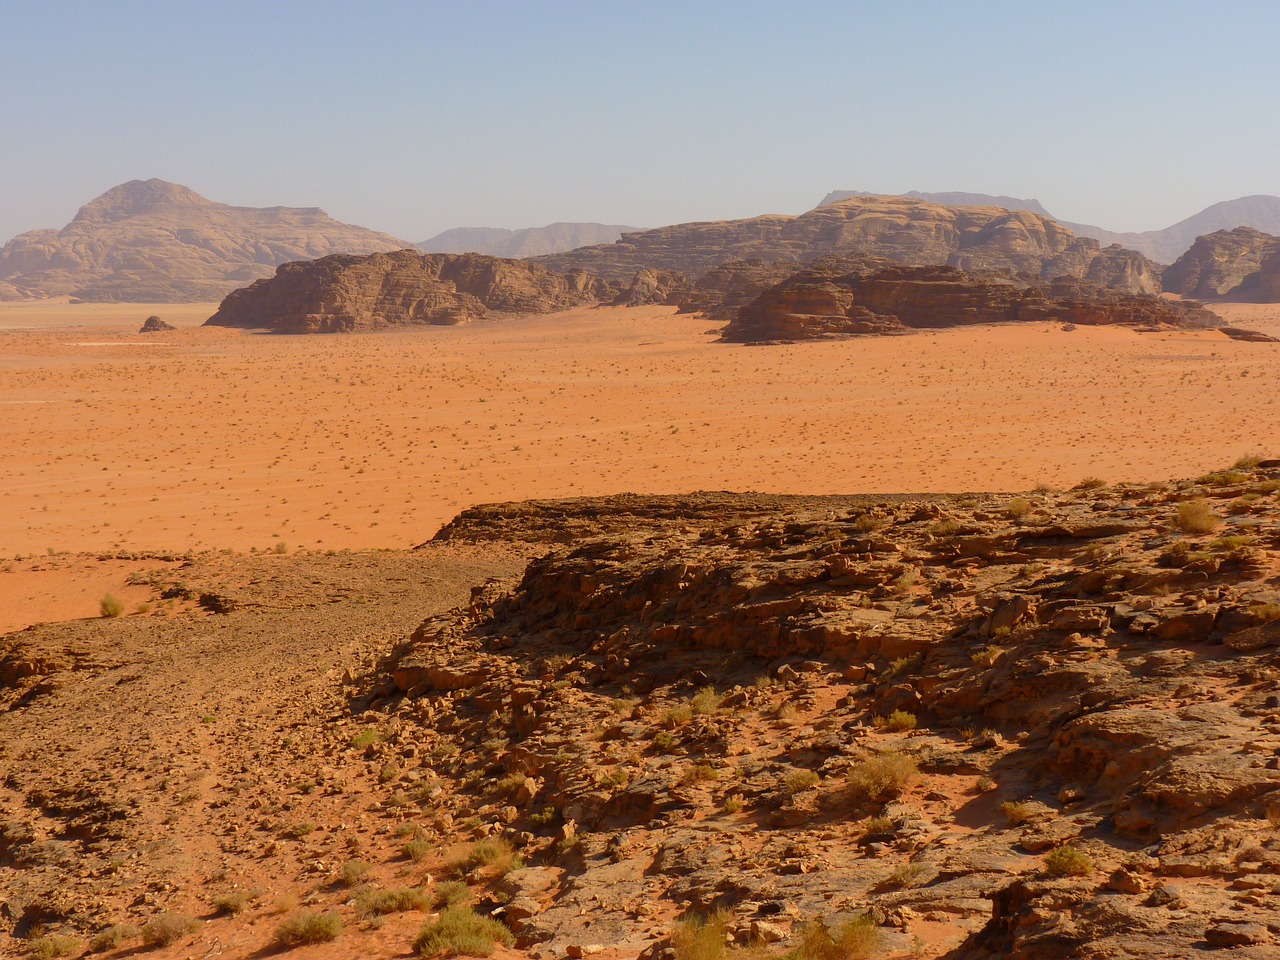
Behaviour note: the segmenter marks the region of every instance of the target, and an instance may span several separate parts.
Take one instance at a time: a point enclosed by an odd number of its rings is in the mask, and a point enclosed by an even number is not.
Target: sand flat
[[[897,337],[762,347],[718,344],[707,320],[662,307],[581,309],[547,316],[367,335],[284,337],[198,327],[212,306],[40,304],[0,304],[0,331],[0,557],[61,551],[397,547],[419,543],[468,504],[509,499],[705,489],[800,493],[1017,491],[1042,483],[1064,487],[1087,477],[1139,482],[1198,474],[1253,450],[1274,451],[1280,417],[1274,394],[1280,344],[1236,343],[1217,333],[1139,334],[1119,327],[1064,330],[1053,324],[967,328]],[[1280,306],[1231,304],[1220,309],[1231,323],[1279,331]],[[136,328],[152,312],[181,328],[171,333],[140,336]]]

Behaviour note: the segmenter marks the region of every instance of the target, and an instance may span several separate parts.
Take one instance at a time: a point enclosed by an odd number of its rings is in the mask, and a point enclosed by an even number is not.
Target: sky
[[[246,206],[321,206],[333,216],[416,242],[455,226],[527,227],[558,221],[593,221],[641,226],[805,211],[834,188],[883,192],[964,190],[1038,199],[1058,217],[1117,230],[1158,230],[1222,199],[1279,192],[1280,4],[1269,0],[1143,0],[802,2],[470,0],[358,3],[210,0],[0,0],[0,241],[28,229],[63,226],[81,205],[119,182],[156,177],[183,184],[213,200]]]

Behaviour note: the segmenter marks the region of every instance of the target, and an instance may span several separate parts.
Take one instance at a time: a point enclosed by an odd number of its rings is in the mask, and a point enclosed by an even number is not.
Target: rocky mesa
[[[1031,277],[965,271],[946,266],[886,268],[845,272],[843,263],[833,262],[802,271],[769,288],[744,307],[725,329],[724,340],[743,342],[811,339],[838,335],[903,333],[911,329],[951,327],[973,324],[1045,321],[1090,325],[1114,324],[1151,329],[1182,327],[1216,328],[1222,321],[1193,301],[1175,301],[1148,294],[1129,294],[1086,281],[1062,279],[1047,282]]]
[[[1220,299],[1250,302],[1276,302],[1280,297],[1280,238],[1248,227],[1238,227],[1231,230],[1220,230],[1198,237],[1189,250],[1163,272],[1165,290],[1185,296],[1203,299]]]
[[[608,284],[582,271],[557,273],[535,262],[502,259],[474,254],[421,254],[409,249],[366,256],[336,255],[313,261],[282,264],[272,278],[260,280],[227,296],[207,325],[267,329],[279,333],[336,333],[428,324],[461,324],[497,313],[540,313],[610,299],[618,294],[618,285]]]
[[[1140,254],[1115,246],[1102,249],[1096,241],[1078,236],[1049,218],[1027,211],[992,207],[950,206],[902,197],[853,197],[795,216],[772,215],[743,220],[683,224],[623,235],[618,241],[536,259],[555,269],[582,268],[607,279],[626,281],[641,269],[665,269],[698,277],[732,260],[793,263],[798,266],[824,256],[877,257],[912,266],[946,264],[968,270],[1001,270],[1028,273],[1048,280],[1061,276],[1092,280],[1127,291],[1151,293],[1160,291],[1159,268]]]
[[[81,208],[75,218],[61,230],[47,229],[23,233],[0,248],[0,299],[25,299],[67,296],[90,301],[152,302],[192,302],[216,300],[240,286],[270,275],[278,264],[341,253],[364,254],[413,246],[389,235],[336,221],[319,208],[239,207],[210,201],[186,187],[156,179],[119,184]]]

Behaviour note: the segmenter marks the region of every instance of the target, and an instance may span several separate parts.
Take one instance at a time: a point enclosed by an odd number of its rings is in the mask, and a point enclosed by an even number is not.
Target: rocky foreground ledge
[[[437,759],[441,840],[469,818],[483,834],[506,840],[527,865],[491,883],[475,872],[480,908],[503,918],[524,947],[547,956],[604,944],[624,955],[683,955],[677,917],[717,916],[731,938],[796,947],[814,923],[867,934],[856,956],[1172,958],[1230,946],[1233,957],[1275,957],[1280,943],[1280,461],[1251,462],[1189,482],[994,496],[774,502],[709,495],[660,499],[649,512],[641,498],[571,501],[539,510],[508,506],[475,509],[442,532],[448,540],[501,536],[553,543],[565,526],[582,533],[530,565],[515,588],[478,590],[469,610],[425,622],[386,668],[405,719],[398,745]]]

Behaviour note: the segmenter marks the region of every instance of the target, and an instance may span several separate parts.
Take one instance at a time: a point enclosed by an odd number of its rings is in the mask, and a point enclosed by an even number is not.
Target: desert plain
[[[0,631],[47,620],[94,616],[104,592],[132,600],[129,554],[405,548],[422,542],[461,510],[476,503],[613,494],[723,490],[794,494],[1000,492],[1071,486],[1086,478],[1134,483],[1194,475],[1275,446],[1280,344],[1236,342],[1216,332],[1139,333],[1127,328],[1025,324],[956,328],[903,336],[761,346],[724,345],[707,319],[665,307],[600,307],[400,332],[322,336],[283,336],[201,326],[217,304],[79,304],[64,300],[0,304],[0,560]],[[1280,310],[1275,305],[1218,304],[1224,322],[1280,335]],[[178,329],[140,335],[141,320],[154,313]]]

